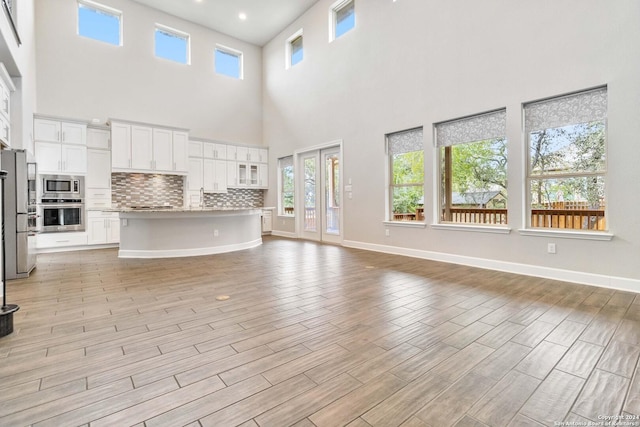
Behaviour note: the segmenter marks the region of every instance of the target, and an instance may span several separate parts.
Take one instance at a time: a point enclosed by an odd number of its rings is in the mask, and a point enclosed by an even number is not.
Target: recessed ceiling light
[[[240,12],[238,16],[240,20],[244,20],[243,21],[247,19],[247,15],[243,12]]]

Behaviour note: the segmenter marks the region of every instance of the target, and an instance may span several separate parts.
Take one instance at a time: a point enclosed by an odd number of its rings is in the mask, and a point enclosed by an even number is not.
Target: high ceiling
[[[134,0],[134,1],[220,32],[259,46],[263,46],[294,20],[315,4],[319,0]],[[239,16],[242,12],[247,18],[243,21]]]

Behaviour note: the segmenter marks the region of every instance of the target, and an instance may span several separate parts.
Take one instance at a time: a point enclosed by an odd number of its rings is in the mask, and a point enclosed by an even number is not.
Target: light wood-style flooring
[[[537,426],[569,421],[586,423],[604,421],[601,417],[628,416],[629,425],[640,425],[640,383],[637,368],[640,351],[640,298],[637,294],[307,242],[268,237],[261,247],[236,253],[181,259],[147,260],[119,260],[114,249],[38,255],[38,268],[29,279],[8,282],[9,303],[19,304],[14,333],[0,339],[0,426],[325,426]]]

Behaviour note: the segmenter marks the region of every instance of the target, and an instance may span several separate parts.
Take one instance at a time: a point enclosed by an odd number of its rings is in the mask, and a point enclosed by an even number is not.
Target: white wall
[[[262,89],[261,48],[251,45],[128,0],[98,0],[102,4],[123,11],[123,46],[117,47],[77,35],[77,0],[36,0],[38,88],[38,113],[88,120],[97,118],[104,122],[110,117],[191,129],[190,136],[251,144],[262,144],[262,117],[261,94]],[[191,37],[191,66],[156,58],[154,54],[154,31],[156,22],[189,33]],[[238,80],[215,74],[213,56],[216,43],[242,51],[244,55],[244,80]]]
[[[263,140],[270,148],[271,161],[301,149],[341,138],[344,142],[344,178],[353,181],[353,200],[344,200],[344,239],[350,245],[518,271],[640,290],[640,191],[636,191],[640,180],[640,145],[637,140],[640,132],[640,4],[637,0],[552,0],[529,2],[508,0],[464,1],[356,1],[356,29],[328,44],[328,9],[333,0],[322,0],[263,48],[264,73],[263,104],[264,109]],[[385,237],[385,134],[418,126],[425,126],[426,202],[427,223],[434,222],[434,174],[433,123],[503,107],[507,107],[507,134],[509,146],[509,220],[512,233],[504,235],[459,231],[390,227],[390,236]],[[525,209],[524,178],[525,143],[522,136],[521,105],[526,102],[605,84],[609,87],[607,213],[610,230],[615,236],[611,242],[524,236],[517,231],[523,227]],[[302,27],[304,31],[304,60],[287,71],[284,66],[285,40]],[[274,183],[265,204],[276,205],[276,170],[272,168],[270,182]],[[279,217],[273,224],[277,231],[290,232],[293,224]],[[557,243],[557,255],[547,254],[546,249],[549,242]]]

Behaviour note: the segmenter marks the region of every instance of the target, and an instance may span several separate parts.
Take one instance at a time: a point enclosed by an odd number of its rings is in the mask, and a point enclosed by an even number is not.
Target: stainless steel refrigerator
[[[8,172],[5,183],[5,193],[3,199],[5,206],[6,278],[11,279],[28,277],[30,273],[36,265],[35,242],[37,230],[36,164],[27,161],[27,152],[23,150],[3,150],[0,154],[0,167]]]

